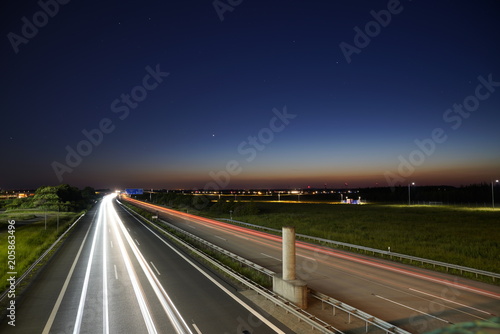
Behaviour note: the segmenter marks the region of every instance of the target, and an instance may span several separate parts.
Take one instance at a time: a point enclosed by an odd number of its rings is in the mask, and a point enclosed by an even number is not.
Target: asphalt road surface
[[[16,302],[16,327],[10,326],[5,318],[0,323],[0,333],[219,333],[285,333],[290,331],[243,298],[234,288],[213,275],[208,270],[151,230],[117,205],[112,196],[107,196],[79,222],[67,239],[50,261],[40,272],[34,281]]]
[[[334,249],[297,241],[297,276],[307,282],[309,287],[413,333],[422,333],[457,323],[489,319],[500,314],[500,287],[414,267]],[[277,273],[281,273],[281,237],[164,208],[141,202],[133,202],[159,214],[161,218],[174,224],[210,242],[248,259]]]

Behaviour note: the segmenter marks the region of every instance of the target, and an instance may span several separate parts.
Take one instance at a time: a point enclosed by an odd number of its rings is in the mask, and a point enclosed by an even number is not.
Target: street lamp
[[[411,195],[410,197],[411,192],[410,189],[411,185],[415,185],[415,183],[413,182],[410,184],[409,182],[408,187],[408,205],[411,205]]]
[[[495,182],[492,181],[491,183],[492,197],[492,208],[496,207],[494,205],[494,183],[498,183],[499,181],[500,180],[495,180]]]

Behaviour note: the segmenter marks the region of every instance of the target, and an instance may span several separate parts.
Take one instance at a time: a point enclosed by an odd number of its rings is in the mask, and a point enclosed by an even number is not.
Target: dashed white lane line
[[[151,264],[154,269],[158,275],[162,275],[160,273],[152,261],[150,261]]]
[[[281,262],[283,260],[278,258],[277,258],[267,254],[263,253],[260,253],[263,255],[269,258],[272,258],[273,259]]]
[[[389,299],[378,295],[374,294],[375,297],[382,299],[395,304],[411,310],[428,316],[435,319],[449,324],[454,324],[447,320],[437,317],[422,311],[408,306]]]

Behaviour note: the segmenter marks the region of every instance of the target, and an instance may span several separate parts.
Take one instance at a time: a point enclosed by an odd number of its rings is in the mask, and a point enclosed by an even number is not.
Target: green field
[[[233,214],[233,219],[245,222],[279,229],[283,226],[295,226],[298,233],[384,250],[390,247],[392,252],[400,253],[500,273],[500,209],[475,209],[446,206],[422,206],[390,205],[302,204],[257,202],[259,213],[255,215],[238,216]],[[218,214],[203,212],[205,216],[229,218],[229,214]]]
[[[7,287],[7,273],[12,271],[17,272],[17,278],[37,259],[42,255],[45,250],[56,241],[69,224],[73,222],[82,213],[66,212],[47,212],[47,229],[45,229],[45,211],[24,210],[24,211],[5,212],[0,214],[0,293],[4,291]],[[8,269],[8,237],[7,226],[9,220],[15,220],[15,270]],[[57,214],[59,217],[59,228],[57,228]]]

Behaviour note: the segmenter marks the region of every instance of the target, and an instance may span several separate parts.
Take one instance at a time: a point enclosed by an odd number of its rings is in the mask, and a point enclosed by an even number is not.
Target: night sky
[[[28,188],[65,183],[80,187],[111,188],[139,187],[150,188],[270,188],[343,187],[346,183],[353,187],[405,185],[411,182],[421,185],[463,185],[500,179],[500,9],[497,1],[235,1],[146,1],[17,1],[2,1],[1,86],[2,100],[0,189]]]

